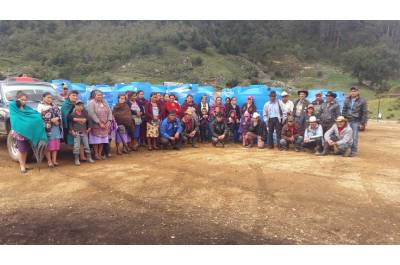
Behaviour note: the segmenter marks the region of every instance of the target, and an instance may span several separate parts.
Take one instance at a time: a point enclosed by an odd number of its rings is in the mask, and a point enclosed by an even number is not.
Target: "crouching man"
[[[181,123],[182,127],[182,132],[183,142],[185,143],[189,143],[191,144],[193,148],[198,148],[197,142],[199,134],[199,124],[197,120],[193,118],[192,111],[190,110],[186,110],[183,118]]]
[[[311,116],[308,121],[309,125],[306,129],[304,135],[304,140],[302,144],[302,148],[313,150],[315,150],[316,155],[321,153],[323,149],[323,130],[321,125],[317,123],[317,119],[315,116]]]
[[[280,150],[284,150],[283,149],[287,150],[289,149],[289,145],[292,144],[295,146],[295,151],[300,151],[301,144],[303,140],[302,134],[302,130],[298,124],[294,122],[294,118],[290,115],[287,120],[287,123],[283,126],[281,134],[281,138],[280,142],[281,148]]]
[[[222,116],[222,112],[217,112],[216,117],[214,120],[211,125],[212,139],[212,144],[217,147],[217,144],[221,144],[223,148],[224,146],[225,148],[225,143],[227,139],[228,131],[229,133],[228,127]]]
[[[261,116],[257,112],[253,113],[252,118],[250,122],[247,126],[246,141],[246,146],[244,146],[250,149],[255,140],[257,140],[257,145],[260,149],[264,148],[264,144],[265,126],[262,120],[259,117]]]
[[[323,152],[319,155],[327,155],[330,149],[333,149],[335,155],[342,155],[348,158],[351,154],[351,149],[353,141],[353,132],[351,128],[348,124],[346,119],[342,116],[340,116],[336,119],[336,123],[325,133],[324,138],[325,142]]]
[[[180,120],[176,117],[177,115],[175,110],[171,110],[168,115],[161,123],[160,128],[161,140],[161,144],[162,144],[164,149],[167,149],[170,144],[175,150],[179,150],[182,144],[182,128]]]

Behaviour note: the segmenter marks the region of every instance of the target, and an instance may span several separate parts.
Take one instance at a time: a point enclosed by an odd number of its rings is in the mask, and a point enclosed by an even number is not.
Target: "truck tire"
[[[18,162],[18,150],[16,145],[16,141],[12,135],[10,131],[7,137],[7,147],[10,158],[14,161]]]

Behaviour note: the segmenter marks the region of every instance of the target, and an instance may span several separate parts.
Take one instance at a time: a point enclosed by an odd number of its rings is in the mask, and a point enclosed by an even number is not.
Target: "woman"
[[[239,121],[241,118],[241,114],[239,106],[237,104],[237,99],[234,95],[230,100],[230,104],[227,106],[226,107],[226,113],[228,114],[232,112],[230,111],[234,111],[236,113],[236,117]],[[238,131],[239,127],[239,124],[236,124],[236,126],[234,129],[234,140],[235,142],[239,142],[240,135]]]
[[[47,136],[44,123],[42,117],[37,111],[26,105],[27,97],[22,91],[18,91],[16,95],[16,101],[11,101],[9,107],[10,113],[11,131],[12,135],[16,141],[16,145],[18,150],[18,157],[21,173],[26,173],[30,168],[26,168],[26,163],[27,155],[31,148],[31,146],[35,153],[41,150],[42,146],[47,145]],[[39,159],[37,155],[35,159]]]
[[[151,100],[146,104],[145,109],[145,113],[146,121],[147,133],[146,131],[148,150],[150,151],[154,149],[154,150],[158,150],[157,143],[157,139],[159,136],[159,131],[160,119],[161,109],[160,111],[159,106],[157,103],[157,97],[156,93],[152,93],[151,96]]]
[[[217,111],[222,113],[223,117],[226,118],[225,113],[225,107],[222,103],[222,98],[219,96],[217,96],[215,100],[215,104],[211,106],[210,111],[211,120],[212,119],[214,119]]]
[[[197,122],[199,119],[199,113],[197,112],[198,108],[196,103],[193,100],[193,96],[190,94],[186,96],[186,100],[185,101],[182,105],[182,113],[184,113],[188,110],[190,110],[192,114],[192,118],[196,120]]]
[[[69,115],[71,114],[78,99],[78,91],[74,90],[73,90],[69,92],[68,97],[63,103],[61,109],[62,118],[63,136],[64,142],[68,145],[72,147],[74,144],[74,138],[71,133],[70,131],[71,131],[69,127],[69,120],[70,122]],[[86,160],[83,147],[81,147],[80,152],[80,160],[82,161],[86,161]]]
[[[176,102],[176,98],[174,94],[170,94],[170,100],[167,104],[166,102],[166,111],[165,115],[168,116],[169,112],[174,109],[176,112],[177,117],[180,117],[181,115],[181,107],[177,101]]]
[[[130,136],[134,133],[134,123],[132,117],[131,111],[129,107],[126,103],[126,99],[125,94],[118,94],[118,103],[114,107],[112,112],[114,117],[117,124],[117,129],[115,138],[117,155],[121,155],[123,151],[125,153],[131,150],[126,150],[126,146],[131,140]],[[119,147],[121,142],[123,145],[122,152]]]
[[[134,129],[131,135],[131,141],[130,145],[132,150],[137,151],[139,146],[140,138],[140,130],[142,122],[142,118],[144,113],[144,107],[139,105],[137,101],[137,93],[135,92],[131,92],[129,96],[129,100],[130,99],[127,103],[130,109],[131,113],[132,120],[134,121]]]
[[[51,93],[47,92],[42,95],[42,102],[38,105],[37,110],[42,116],[45,124],[45,128],[48,138],[48,143],[47,150],[45,154],[48,164],[49,168],[50,167],[58,166],[57,159],[57,154],[60,149],[60,140],[62,137],[62,126],[61,122],[62,117],[60,109],[52,103],[53,99]]]
[[[164,96],[162,100],[161,109],[161,120],[165,119],[167,116],[166,106],[169,101],[170,103],[170,96],[167,92],[165,95],[164,93]]]
[[[88,105],[88,114],[92,124],[91,130],[89,134],[89,144],[92,144],[94,149],[94,156],[96,160],[100,160],[102,154],[103,148],[103,144],[109,144],[109,131],[113,121],[112,113],[108,105],[103,98],[103,95],[101,91],[96,90],[94,93],[94,99],[91,99]]]
[[[140,131],[140,139],[142,144],[144,144],[146,141],[146,131],[147,131],[145,119],[144,115],[142,115],[142,121]],[[143,90],[139,90],[137,93],[137,103],[138,103],[140,107],[144,109],[146,104],[148,101],[145,99]]]
[[[225,107],[224,105],[225,109],[225,114],[224,112],[225,117],[229,117],[230,110],[229,112],[228,108],[230,107],[231,99],[230,97],[226,97],[225,100]]]
[[[205,107],[206,110],[208,114],[209,112],[209,104],[207,102],[207,95],[203,95],[201,98],[200,105],[199,103],[197,112],[200,114]]]
[[[247,111],[251,116],[255,111],[256,113],[256,105],[254,103],[254,98],[252,96],[248,96],[247,99],[247,103],[243,104],[242,108],[241,109],[241,114],[245,113]]]

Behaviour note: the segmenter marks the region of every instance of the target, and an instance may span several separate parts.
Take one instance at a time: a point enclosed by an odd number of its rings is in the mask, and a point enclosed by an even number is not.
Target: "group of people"
[[[111,155],[110,146],[112,139],[116,144],[117,155],[139,150],[139,146],[146,146],[149,151],[172,148],[178,150],[185,144],[197,148],[199,143],[211,142],[213,146],[225,146],[228,142],[241,144],[248,149],[254,145],[263,149],[266,143],[272,150],[275,145],[281,150],[288,150],[292,144],[295,150],[313,150],[318,155],[327,155],[331,148],[334,153],[346,156],[356,156],[358,149],[358,132],[367,122],[367,108],[366,101],[360,97],[358,87],[352,87],[350,94],[346,99],[342,110],[335,100],[336,94],[328,91],[324,102],[322,93],[317,93],[314,101],[310,102],[306,99],[309,91],[303,90],[298,91],[298,98],[292,103],[287,92],[283,92],[279,101],[275,91],[270,92],[269,99],[264,105],[262,114],[258,113],[253,97],[249,96],[245,104],[238,106],[236,97],[226,98],[224,103],[221,97],[215,97],[213,104],[209,104],[207,95],[202,96],[201,101],[195,104],[192,95],[188,95],[181,106],[173,94],[151,93],[149,100],[145,99],[143,91],[129,91],[118,95],[118,101],[112,110],[103,97],[101,90],[92,90],[87,106],[78,99],[78,91],[63,89],[62,95],[65,99],[61,109],[53,103],[53,96],[49,93],[45,93],[41,102],[35,110],[26,105],[27,98],[23,92],[18,92],[15,100],[10,107],[12,133],[17,143],[21,172],[25,173],[30,168],[26,168],[26,158],[29,148],[37,149],[40,143],[46,142],[45,156],[49,167],[58,166],[57,154],[60,149],[61,139],[72,147],[75,165],[79,165],[82,160],[93,164],[95,160],[107,159]],[[25,123],[17,122],[24,119]]]

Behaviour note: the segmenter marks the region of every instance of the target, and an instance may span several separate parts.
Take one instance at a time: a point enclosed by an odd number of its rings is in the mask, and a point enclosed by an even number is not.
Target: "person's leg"
[[[214,146],[216,146],[219,141],[218,138],[213,136],[211,139],[213,147]]]
[[[183,140],[182,134],[180,134],[178,140],[175,141],[175,147],[178,151],[182,146]]]
[[[82,134],[84,135],[79,136],[81,142],[85,153],[87,158],[87,161],[90,163],[94,163],[94,160],[92,159],[91,152],[88,140],[88,135],[86,134]]]
[[[80,149],[80,160],[82,161],[86,161],[86,159],[83,146],[81,146]]]
[[[153,150],[152,146],[152,142],[150,137],[147,137],[147,146],[149,151],[152,151]]]
[[[197,132],[191,139],[192,143],[192,147],[197,148],[198,146],[197,144],[199,136]]]
[[[168,149],[167,148],[169,144],[169,139],[164,137],[161,137],[160,141],[164,149]]]
[[[275,119],[275,123],[276,139],[278,148],[280,147],[279,144],[280,146],[281,131],[282,127],[281,123],[280,123],[278,118]]]
[[[274,146],[273,137],[274,128],[274,124],[272,119],[269,119],[268,122],[268,141],[269,147],[271,150]]]
[[[28,152],[23,152],[19,151],[18,159],[19,159],[20,168],[21,172],[25,173],[26,171],[26,164],[27,156]]]
[[[263,149],[264,147],[264,140],[261,136],[257,136],[257,144],[258,148]]]
[[[122,155],[122,151],[120,149],[120,145],[117,141],[115,142],[116,148],[116,154],[118,155]]]
[[[57,166],[58,165],[57,160],[58,151],[56,150],[57,151],[52,151],[52,159],[53,165]]]
[[[53,167],[54,166],[52,160],[51,155],[51,151],[47,151],[45,152],[45,156],[47,160],[47,162],[49,167]]]
[[[81,142],[81,138],[78,134],[78,136],[74,136],[74,143],[73,147],[74,161],[75,165],[80,165],[80,160]],[[96,154],[96,151],[95,152]]]
[[[351,149],[351,155],[357,155],[358,151],[358,147],[359,131],[359,122],[351,122],[350,125],[353,131],[353,143]]]
[[[108,156],[105,154],[104,158],[102,155],[104,147],[105,144],[99,144],[98,147],[98,151],[100,158],[104,159]]]
[[[296,151],[300,151],[301,145],[301,144],[303,141],[303,137],[301,136],[297,136],[296,138],[295,136],[294,146],[295,144],[295,149]]]
[[[159,150],[159,148],[157,144],[158,137],[154,137],[152,141],[153,141],[153,149],[155,150]]]

